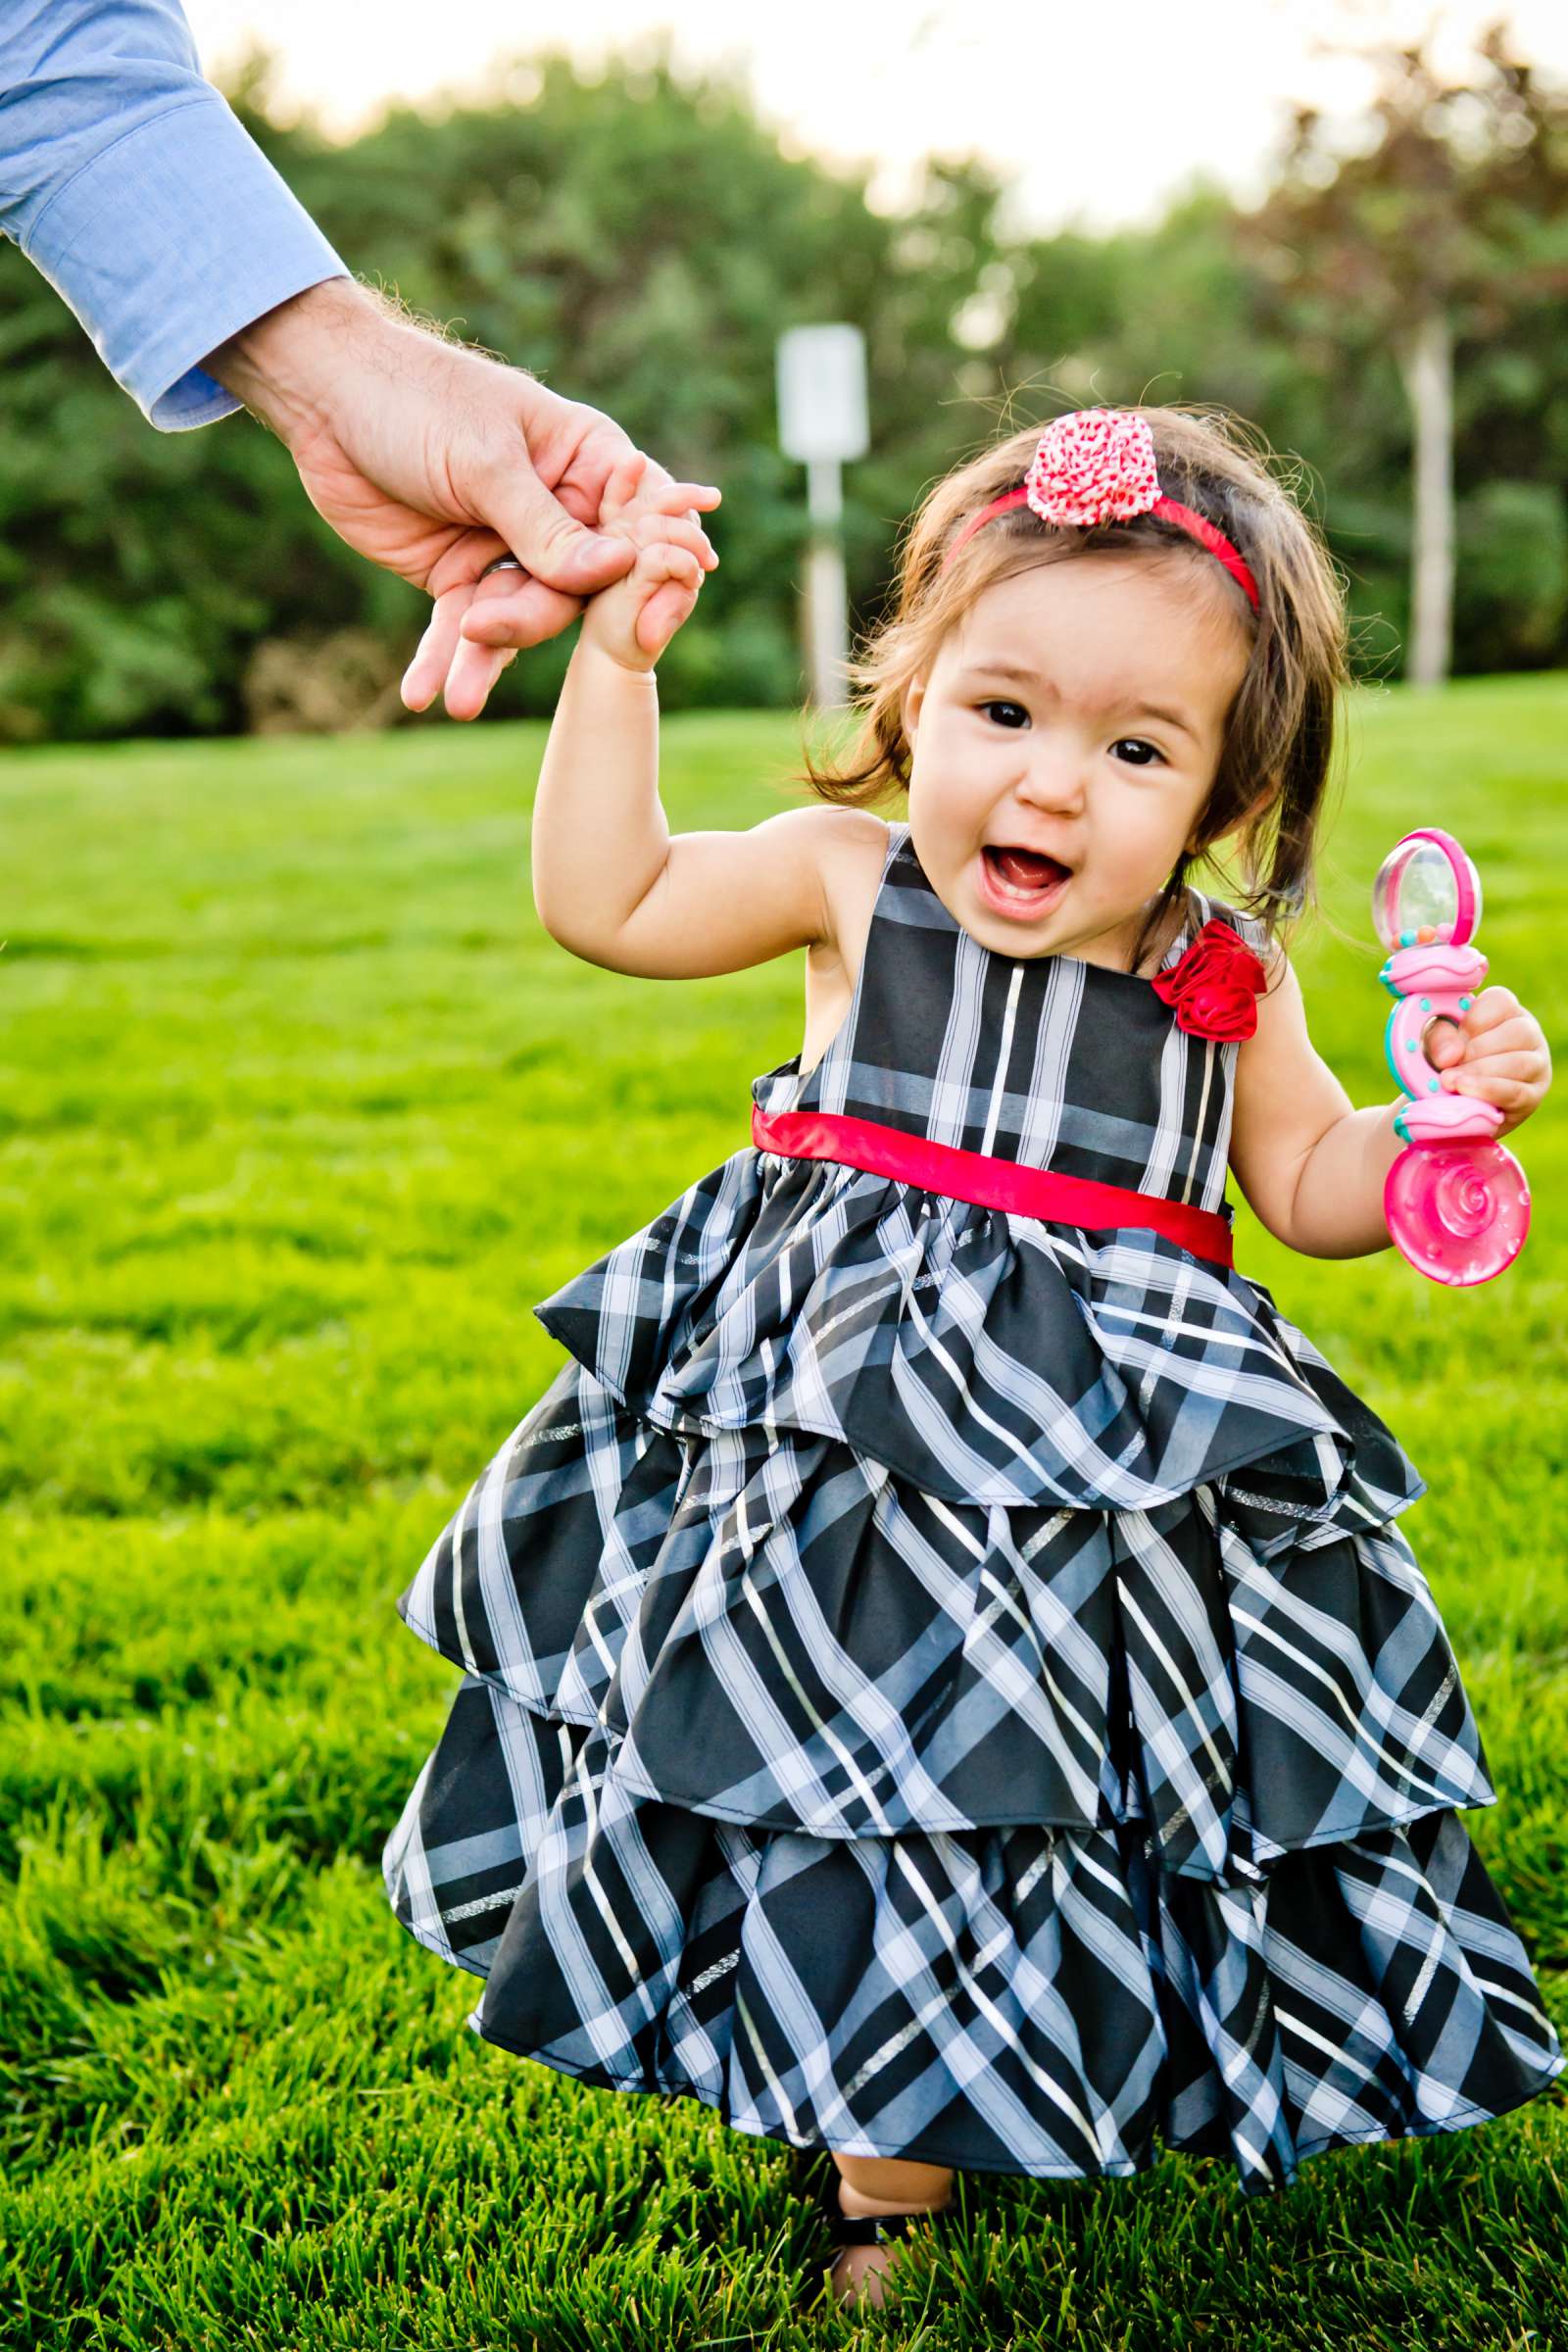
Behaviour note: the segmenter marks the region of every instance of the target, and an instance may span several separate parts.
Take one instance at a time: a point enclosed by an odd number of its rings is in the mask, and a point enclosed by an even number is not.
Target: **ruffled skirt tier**
[[[1294,1433],[1238,1468],[1147,1503],[955,1500],[847,1437],[762,1420],[668,1426],[574,1358],[487,1468],[397,1604],[411,1630],[465,1671],[462,1688],[382,1857],[389,1900],[420,1942],[486,1981],[468,2024],[482,2038],[596,2083],[704,2099],[738,2129],[839,2151],[1048,2177],[1133,2174],[1167,2146],[1230,2159],[1246,2193],[1288,2186],[1301,2158],[1347,2142],[1450,2130],[1505,2112],[1546,2085],[1565,2064],[1514,1929],[1454,1808],[1495,1802],[1479,1736],[1426,1582],[1396,1523],[1374,1506],[1403,1458],[1358,1464],[1354,1431]],[[656,1360],[678,1379],[703,1342]]]

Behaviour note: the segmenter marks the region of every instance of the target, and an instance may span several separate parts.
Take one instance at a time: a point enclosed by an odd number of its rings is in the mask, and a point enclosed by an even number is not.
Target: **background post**
[[[858,327],[836,323],[794,327],[780,336],[777,348],[777,387],[780,444],[786,456],[807,466],[809,542],[806,588],[806,636],[808,649],[809,698],[817,708],[834,709],[845,702],[849,643],[848,603],[842,538],[842,464],[866,454],[868,433],[864,341]]]

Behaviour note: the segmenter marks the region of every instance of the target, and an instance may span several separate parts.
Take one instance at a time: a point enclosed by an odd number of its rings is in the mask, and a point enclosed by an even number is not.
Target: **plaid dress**
[[[1230,2160],[1245,2193],[1283,2189],[1318,2150],[1475,2125],[1539,2093],[1565,2066],[1522,1945],[1458,1814],[1496,1801],[1477,1727],[1427,1583],[1396,1521],[1424,1485],[1390,1432],[1255,1283],[1145,1228],[1097,1231],[983,1207],[853,1167],[746,1148],[534,1310],[569,1357],[475,1484],[396,1604],[410,1631],[465,1671],[444,1728],[384,1848],[394,1912],[421,1944],[485,1981],[467,2024],[481,2038],[599,2085],[704,2100],[741,2131],[842,2152],[1043,2177],[1133,2175],[1172,2147]],[[1186,1034],[1147,980],[1065,956],[1017,961],[982,948],[947,911],[895,824],[850,1014],[804,1081],[798,1055],[753,1083],[762,1109],[841,1112],[958,1148],[1179,1200],[1222,1214],[1236,1048]],[[1169,964],[1203,919],[1242,920],[1195,891]]]

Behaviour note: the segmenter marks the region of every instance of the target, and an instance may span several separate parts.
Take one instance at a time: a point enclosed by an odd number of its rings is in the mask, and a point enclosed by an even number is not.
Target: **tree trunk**
[[[1414,459],[1410,631],[1406,674],[1410,685],[1425,688],[1443,683],[1449,668],[1454,564],[1453,429],[1453,361],[1451,324],[1445,310],[1436,307],[1423,318],[1401,352],[1401,368],[1413,423]]]

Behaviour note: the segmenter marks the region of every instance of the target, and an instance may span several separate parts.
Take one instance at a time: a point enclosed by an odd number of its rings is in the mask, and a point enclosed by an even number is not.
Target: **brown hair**
[[[1317,529],[1271,467],[1273,457],[1256,432],[1223,411],[1142,406],[1152,436],[1162,491],[1214,523],[1241,552],[1258,584],[1258,613],[1217,562],[1178,525],[1150,515],[1085,529],[1046,526],[1023,505],[985,524],[945,569],[944,557],[965,520],[1023,477],[1040,436],[1038,425],[1008,434],[942,479],[919,506],[901,548],[890,606],[850,669],[861,725],[839,758],[807,755],[803,778],[822,799],[864,807],[908,783],[911,755],[901,721],[905,693],[986,587],[1035,565],[1097,550],[1187,558],[1207,568],[1250,635],[1250,660],[1229,712],[1214,783],[1194,834],[1199,848],[1182,856],[1145,922],[1129,966],[1135,973],[1169,913],[1186,893],[1190,867],[1240,821],[1241,905],[1276,937],[1314,900],[1313,851],[1330,778],[1338,696],[1348,674],[1345,605],[1342,584]]]

